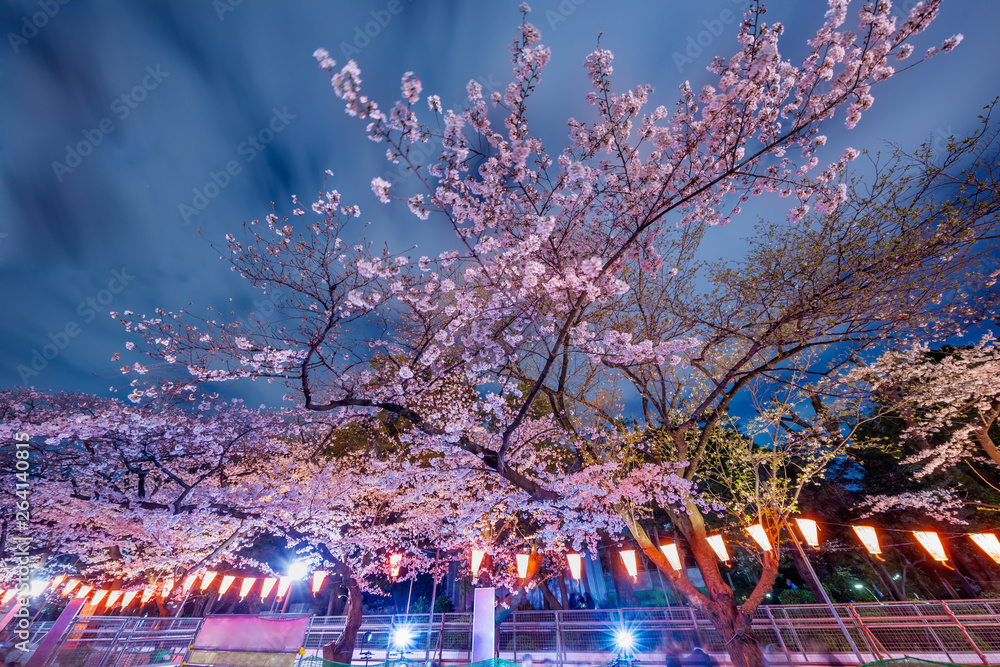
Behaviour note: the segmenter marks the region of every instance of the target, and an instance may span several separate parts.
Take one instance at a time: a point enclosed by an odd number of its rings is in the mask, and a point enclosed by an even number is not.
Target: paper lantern
[[[400,570],[400,564],[403,557],[402,554],[394,553],[389,556],[390,573],[392,578],[398,577]]]
[[[144,590],[141,597],[141,604],[144,605],[151,599],[155,592],[155,588],[148,585]]]
[[[182,590],[186,593],[190,590],[197,578],[198,574],[191,574],[186,577],[182,585]]]
[[[67,582],[61,593],[61,597],[65,597],[70,594],[75,587],[80,583],[78,580],[72,579]]]
[[[870,554],[874,555],[881,560],[885,560],[880,557],[881,551],[877,535],[874,528],[870,526],[851,526]]]
[[[568,553],[567,558],[568,564],[572,578],[575,580],[581,580],[582,564],[582,558],[580,553]]]
[[[2,598],[4,594],[7,589],[0,589],[0,603],[2,603]]]
[[[241,585],[239,594],[241,601],[249,593],[256,581],[256,578],[244,578]]]
[[[747,530],[750,535],[763,551],[770,552],[772,549],[769,539],[763,526],[759,524],[755,524],[748,527]]]
[[[323,582],[328,575],[327,571],[320,570],[316,570],[313,574],[312,581],[312,592],[314,595],[319,591],[322,586]]]
[[[997,563],[1000,564],[1000,541],[995,534],[989,533],[979,533],[969,535],[976,543],[981,548]]]
[[[945,553],[944,548],[939,537],[936,532],[930,531],[913,531],[914,535],[917,539],[928,552],[934,560],[942,562],[947,560],[947,556]]]
[[[660,547],[674,571],[679,571],[683,568],[681,561],[679,552],[676,543],[669,544],[662,544]]]
[[[115,603],[121,595],[121,591],[119,590],[109,591],[106,602],[106,608],[111,609]]]
[[[108,590],[104,589],[98,589],[94,594],[91,600],[91,604],[96,608],[108,593]]]
[[[173,578],[169,578],[164,581],[161,594],[163,598],[168,598],[174,587],[174,582]]]
[[[262,583],[261,598],[262,601],[270,594],[274,587],[277,582],[277,578],[270,577],[264,579]]]
[[[66,579],[66,575],[62,574],[55,576],[52,580],[51,585],[53,591]]]
[[[279,579],[278,589],[276,597],[278,600],[282,599],[287,592],[291,583],[291,578],[286,576]]]
[[[810,519],[796,518],[795,520],[807,544],[815,549],[819,549],[818,528],[816,521]]]
[[[36,596],[44,592],[49,585],[49,581],[32,581],[30,588],[30,592],[32,596]]]
[[[213,571],[206,571],[203,578],[202,582],[200,586],[200,590],[203,591],[209,586],[214,579],[216,577],[217,573]]]
[[[17,593],[17,589],[8,589],[4,594],[2,600],[0,600],[0,604],[5,604]]]
[[[516,564],[518,576],[519,579],[523,579],[527,577],[529,561],[529,554],[519,553],[516,556]]]
[[[620,555],[628,574],[632,577],[634,582],[637,582],[637,577],[638,573],[636,555],[634,550],[629,549],[620,551]]]
[[[472,578],[476,577],[480,568],[486,552],[484,550],[472,549],[471,552],[471,566]]]
[[[93,590],[94,590],[92,586],[87,585],[82,587],[75,593],[74,598],[85,598]]]
[[[220,597],[226,593],[235,580],[236,577],[232,575],[225,575],[222,579],[219,590],[219,595]]]
[[[134,591],[125,592],[121,603],[121,608],[124,609],[129,606],[129,605],[136,596],[138,592]]]
[[[722,536],[720,534],[706,537],[706,540],[717,556],[722,561],[727,563],[730,559],[728,552]]]

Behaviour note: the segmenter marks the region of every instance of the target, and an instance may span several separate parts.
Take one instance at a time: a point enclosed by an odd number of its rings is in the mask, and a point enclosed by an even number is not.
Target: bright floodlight
[[[46,589],[48,585],[48,581],[36,580],[30,580],[30,596],[38,596]]]
[[[622,628],[615,631],[614,638],[618,649],[625,652],[629,652],[633,651],[636,645],[636,638],[632,631]]]
[[[863,585],[858,583],[859,584],[854,584],[854,588],[858,589],[862,589],[863,587]]]
[[[287,573],[290,578],[294,580],[298,580],[304,578],[309,572],[308,566],[304,563],[300,562],[294,562],[289,565]]]
[[[393,629],[391,637],[393,647],[398,650],[404,650],[409,648],[414,638],[414,632],[411,626],[407,625],[400,625]]]

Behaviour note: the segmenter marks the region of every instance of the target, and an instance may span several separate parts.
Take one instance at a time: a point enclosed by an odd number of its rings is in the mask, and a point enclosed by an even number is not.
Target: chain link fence
[[[513,612],[497,630],[499,658],[510,660],[530,659],[555,665],[600,665],[614,661],[620,652],[615,640],[616,631],[627,630],[636,642],[635,657],[644,665],[664,664],[670,646],[700,644],[722,663],[728,662],[725,649],[728,637],[720,637],[707,618],[686,606],[655,608]],[[841,604],[834,607],[865,662],[907,656],[953,663],[1000,664],[1000,600]],[[140,667],[181,663],[200,626],[201,619],[81,617],[64,637],[57,651],[44,667]],[[359,665],[400,660],[454,664],[468,664],[471,652],[471,613],[365,616],[357,640],[354,662]],[[772,664],[858,664],[858,658],[829,608],[822,605],[763,605],[754,613],[753,630]],[[312,617],[305,641],[306,658],[322,655],[323,646],[336,640],[344,628],[344,617]],[[26,662],[29,656],[5,647],[4,662]],[[36,647],[50,624],[35,624],[30,644]],[[408,639],[400,643],[400,627]]]

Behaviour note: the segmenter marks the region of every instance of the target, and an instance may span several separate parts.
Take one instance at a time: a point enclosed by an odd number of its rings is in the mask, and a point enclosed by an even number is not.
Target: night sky
[[[351,57],[360,64],[365,92],[387,109],[399,95],[400,76],[411,70],[422,79],[425,96],[438,93],[447,108],[461,105],[469,79],[479,79],[487,95],[510,80],[508,48],[519,20],[516,2],[422,2],[418,0],[374,0],[370,2],[269,2],[249,0],[146,2],[67,0],[3,1],[0,16],[4,42],[0,47],[0,277],[0,386],[104,393],[127,384],[112,358],[130,338],[109,311],[216,307],[232,299],[237,313],[268,308],[264,298],[239,279],[209,245],[272,211],[288,216],[293,193],[308,204],[322,188],[337,189],[372,222],[371,235],[400,250],[418,244],[422,255],[441,251],[443,235],[433,218],[421,224],[401,206],[379,204],[368,186],[389,167],[382,148],[364,138],[364,123],[347,116],[311,53],[325,46],[341,67]],[[674,104],[677,86],[688,78],[696,89],[711,79],[705,69],[714,55],[732,55],[742,0],[631,2],[538,0],[529,19],[538,26],[553,55],[530,113],[553,154],[564,146],[566,118],[587,114],[584,58],[598,43],[614,52],[617,90],[649,82],[656,88],[651,107]],[[824,127],[833,154],[846,147],[884,149],[887,141],[909,149],[928,139],[943,147],[947,134],[972,131],[978,113],[1000,90],[1000,3],[995,0],[946,0],[938,21],[916,42],[917,54],[960,31],[966,39],[952,54],[942,54],[872,90],[877,102],[854,131],[845,132],[842,115]],[[826,3],[815,0],[771,2],[767,19],[786,23],[783,55],[800,62],[807,40],[822,23]],[[729,226],[710,231],[706,252],[733,255],[758,215],[783,215],[781,205],[751,210]],[[277,397],[265,385],[234,390],[255,402]],[[915,0],[904,0],[896,13],[901,15]]]

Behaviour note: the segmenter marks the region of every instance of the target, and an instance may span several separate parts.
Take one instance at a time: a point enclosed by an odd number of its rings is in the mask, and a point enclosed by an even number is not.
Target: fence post
[[[885,659],[891,659],[890,652],[884,647],[871,630],[865,624],[862,618],[858,613],[853,603],[849,603],[847,606],[862,636],[874,655],[881,660],[884,653]]]
[[[963,636],[980,658],[984,665],[988,665],[989,663],[987,658],[969,634],[962,623],[958,619],[945,601],[941,601],[940,603],[948,615],[959,629]]]
[[[562,650],[560,618],[560,610],[554,610],[555,620],[556,644],[557,663],[562,666],[564,658]]]
[[[767,613],[768,618],[773,629],[774,630],[780,645],[786,656],[789,665],[792,664],[791,654],[786,645],[784,639],[771,611],[766,604],[763,607]]]

